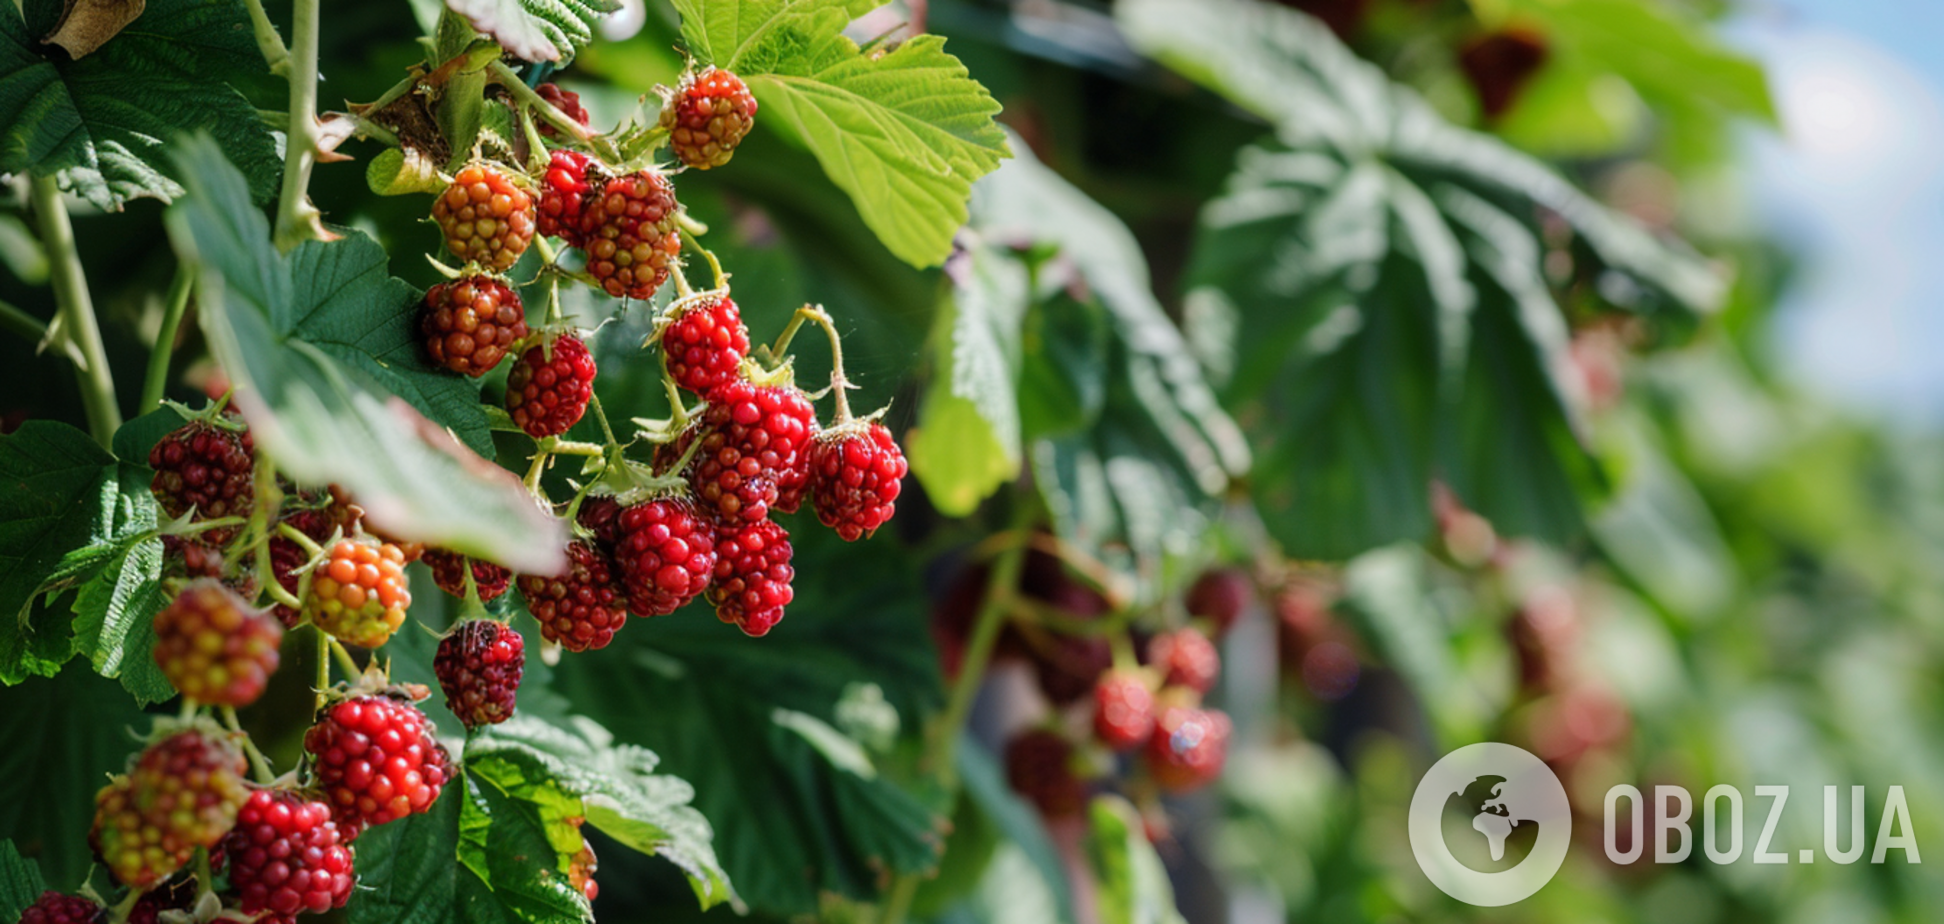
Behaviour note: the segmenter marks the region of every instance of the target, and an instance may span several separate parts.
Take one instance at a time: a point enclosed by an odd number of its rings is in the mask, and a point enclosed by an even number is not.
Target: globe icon
[[[1452,856],[1466,867],[1479,872],[1499,872],[1516,867],[1529,855],[1539,836],[1542,807],[1502,776],[1487,774],[1476,777],[1461,790],[1451,792],[1446,798],[1441,827]]]

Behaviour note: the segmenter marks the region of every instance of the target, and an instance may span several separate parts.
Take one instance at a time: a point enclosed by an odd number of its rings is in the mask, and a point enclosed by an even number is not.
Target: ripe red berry
[[[618,519],[622,506],[613,495],[590,495],[584,499],[576,518],[579,525],[592,533],[598,543],[605,549],[611,549],[618,538]]]
[[[500,279],[484,275],[471,275],[436,285],[426,292],[420,318],[420,329],[428,355],[434,363],[461,374],[478,377],[495,368],[514,344],[528,335],[523,305],[517,293]]]
[[[669,614],[702,593],[714,575],[716,560],[716,531],[686,498],[664,497],[627,506],[619,513],[615,556],[627,595],[629,612],[644,617]]]
[[[677,313],[662,330],[660,338],[666,368],[678,386],[704,396],[739,376],[741,362],[750,351],[750,341],[738,307],[729,296],[708,294],[683,303]]]
[[[807,396],[793,385],[759,385],[736,379],[713,392],[699,425],[701,443],[687,474],[699,503],[725,524],[752,523],[765,518],[783,486],[807,479],[810,444],[817,431],[815,411]]]
[[[1037,728],[1023,733],[1007,742],[1004,757],[1007,779],[1010,787],[1036,805],[1044,816],[1053,818],[1077,816],[1085,808],[1088,788],[1073,771],[1073,745],[1062,735],[1053,729]]]
[[[332,705],[304,737],[304,748],[315,757],[315,781],[348,841],[368,826],[382,824],[430,809],[451,774],[450,758],[434,737],[430,721],[412,704],[386,696],[361,696]]]
[[[1164,677],[1164,685],[1185,687],[1203,694],[1213,687],[1220,669],[1220,657],[1215,645],[1207,636],[1192,628],[1184,628],[1156,635],[1148,644],[1149,661]]]
[[[567,569],[556,576],[522,575],[516,580],[529,611],[539,624],[542,637],[575,652],[605,647],[627,619],[626,593],[609,552],[598,542],[578,538],[566,545]],[[612,498],[588,498],[581,509],[583,520],[596,499],[613,504]]]
[[[584,244],[581,225],[585,201],[592,187],[587,175],[593,162],[587,155],[569,150],[553,150],[550,155],[550,161],[541,181],[540,197],[537,208],[537,230],[539,234],[558,237],[570,245],[578,247]]]
[[[1095,709],[1093,723],[1096,738],[1113,750],[1124,751],[1137,747],[1149,739],[1155,721],[1154,698],[1146,680],[1139,672],[1118,670],[1104,674],[1094,688]]]
[[[476,619],[463,622],[440,641],[435,658],[435,672],[446,697],[446,705],[468,729],[502,722],[512,716],[524,666],[524,641],[519,633],[503,623],[492,620]]]
[[[220,846],[229,866],[229,881],[243,915],[268,914],[258,922],[291,922],[298,913],[319,913],[346,905],[354,883],[353,856],[347,839],[332,818],[330,806],[287,790],[259,790],[252,793],[237,815],[236,824]]]
[[[346,643],[368,648],[381,647],[402,624],[411,601],[402,553],[396,546],[369,539],[342,539],[327,549],[327,557],[312,574],[308,597],[304,600],[304,615],[320,629]]]
[[[464,167],[435,202],[431,216],[442,229],[448,249],[461,261],[478,263],[493,271],[504,271],[513,265],[530,244],[535,232],[535,208],[531,195],[507,172],[492,164],[476,163]]]
[[[103,907],[92,900],[79,896],[66,895],[52,890],[43,892],[34,904],[24,910],[18,924],[94,924],[103,911]]]
[[[506,410],[516,424],[529,435],[537,439],[564,433],[581,419],[592,397],[597,365],[586,346],[577,336],[567,334],[529,348],[517,359],[509,374],[505,399]]]
[[[469,561],[476,589],[481,602],[489,602],[504,594],[510,585],[512,573],[509,569],[480,559],[470,559],[460,553],[441,548],[431,548],[421,558],[430,568],[436,585],[448,594],[463,599],[465,595],[465,563]]]
[[[681,248],[678,220],[679,209],[671,183],[659,172],[647,170],[609,179],[598,191],[592,192],[584,199],[580,227],[589,272],[610,296],[648,299],[668,279]]]
[[[132,888],[148,889],[181,867],[198,847],[214,847],[231,826],[247,794],[243,777],[248,768],[242,752],[229,739],[193,728],[173,734],[143,751],[127,775],[115,777],[98,792],[90,844],[117,879]]]
[[[661,127],[670,132],[671,147],[680,160],[691,168],[705,170],[728,163],[735,149],[752,128],[758,105],[743,81],[732,73],[711,67],[687,77],[665,105],[660,118]]]
[[[1224,765],[1231,726],[1229,718],[1219,710],[1206,710],[1186,705],[1165,704],[1161,707],[1145,752],[1150,770],[1157,782],[1169,792],[1184,792],[1198,788],[1219,776]]]
[[[893,515],[902,480],[909,470],[907,461],[886,427],[875,421],[848,424],[820,434],[811,448],[809,467],[814,504],[820,521],[849,542],[869,535]]]
[[[579,94],[573,91],[564,89],[552,82],[544,82],[534,88],[537,94],[548,103],[583,127],[590,125],[590,115],[581,102]],[[547,120],[537,120],[540,133],[546,138],[557,138],[559,131]]]
[[[1184,605],[1191,615],[1208,619],[1213,623],[1217,636],[1226,633],[1240,617],[1253,592],[1253,586],[1246,571],[1235,568],[1215,568],[1204,572],[1190,587],[1184,597]]]
[[[149,452],[148,463],[155,472],[150,487],[164,515],[177,519],[193,510],[198,521],[248,515],[254,499],[254,466],[253,445],[248,430],[232,416],[220,422],[194,421],[162,437]],[[219,546],[228,542],[237,532],[232,526],[203,532],[202,540]]]
[[[766,519],[747,526],[725,527],[718,532],[714,581],[708,589],[708,598],[716,605],[719,619],[737,625],[753,638],[765,635],[784,616],[784,608],[793,598],[791,582],[795,574],[791,564],[792,551],[787,532],[781,525]]]
[[[211,705],[244,706],[253,702],[262,694],[270,675],[278,668],[283,626],[268,612],[255,609],[218,581],[206,578],[191,582],[154,620],[154,658],[174,687],[192,700]]]

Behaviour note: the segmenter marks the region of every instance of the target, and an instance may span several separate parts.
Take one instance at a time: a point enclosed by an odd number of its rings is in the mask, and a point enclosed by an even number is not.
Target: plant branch
[[[290,67],[290,53],[268,16],[260,0],[243,0],[251,19],[256,42],[272,74],[288,76]]]
[[[78,348],[77,376],[92,435],[102,446],[108,446],[122,421],[112,378],[84,272],[77,252],[71,220],[54,176],[32,178],[32,202],[50,264],[51,281],[58,308],[57,327],[60,336]]]
[[[137,409],[140,414],[160,407],[165,392],[176,338],[193,286],[194,271],[189,263],[181,263],[178,268],[167,297],[164,317],[152,347],[141,399]]]
[[[287,127],[285,169],[279,201],[275,237],[278,248],[287,252],[305,240],[326,240],[329,236],[322,226],[321,214],[308,198],[308,184],[318,153],[318,133],[316,110],[319,67],[318,47],[321,0],[293,0],[293,32],[287,77],[289,85],[289,119]]]

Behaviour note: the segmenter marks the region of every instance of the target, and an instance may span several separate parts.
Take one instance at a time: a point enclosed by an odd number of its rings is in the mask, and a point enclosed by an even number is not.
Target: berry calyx
[[[614,554],[627,595],[627,609],[636,616],[647,617],[671,613],[696,597],[707,587],[714,574],[717,560],[715,530],[687,498],[663,497],[623,507],[617,518],[617,535]]]
[[[504,271],[511,267],[530,244],[535,232],[535,209],[531,195],[507,172],[492,164],[476,163],[464,167],[435,202],[431,216],[442,229],[448,249],[461,261],[478,263],[494,271]]]
[[[348,644],[369,648],[381,647],[403,623],[411,601],[402,553],[396,546],[369,539],[343,539],[331,545],[313,573],[303,613],[318,628]]]
[[[752,637],[762,637],[782,619],[785,607],[794,598],[791,583],[795,573],[791,564],[792,551],[787,532],[781,525],[766,519],[744,527],[725,527],[718,532],[714,580],[707,591],[709,600],[716,605],[718,617],[724,622],[735,624]]]
[[[195,420],[162,437],[149,452],[148,463],[155,472],[150,487],[164,515],[178,519],[193,510],[196,521],[248,515],[254,499],[254,467],[253,444],[248,430],[232,417],[221,421]],[[205,531],[202,540],[220,546],[235,535],[236,529],[228,527]]]
[[[514,714],[517,693],[524,669],[524,640],[519,633],[505,624],[492,620],[476,619],[463,622],[440,641],[435,658],[435,672],[446,697],[446,705],[468,729],[503,722]]]
[[[1111,750],[1126,751],[1138,747],[1150,738],[1155,720],[1154,698],[1146,680],[1138,671],[1116,670],[1103,674],[1094,689],[1094,709],[1093,726],[1096,737]]]
[[[432,286],[425,295],[419,325],[427,353],[433,362],[460,374],[477,377],[491,371],[503,359],[512,345],[528,336],[524,308],[518,294],[503,281],[490,275],[470,275]]]
[[[94,924],[105,909],[93,900],[79,896],[67,895],[48,889],[42,893],[36,901],[22,912],[19,924]]]
[[[436,585],[445,592],[461,599],[465,598],[465,566],[469,563],[480,602],[489,602],[504,594],[510,585],[512,573],[509,569],[487,561],[469,558],[461,553],[441,548],[432,548],[423,553],[422,559],[430,568]]]
[[[1048,818],[1072,817],[1080,814],[1087,801],[1087,787],[1073,771],[1073,746],[1064,736],[1052,729],[1036,728],[1023,733],[1007,742],[1004,759],[1008,783],[1012,789],[1028,799]]]
[[[751,523],[764,519],[785,486],[807,481],[810,444],[817,431],[815,411],[807,396],[792,384],[762,385],[736,379],[712,392],[699,424],[700,443],[687,474],[698,502],[724,524]]]
[[[741,362],[750,350],[749,336],[736,303],[726,294],[705,294],[678,304],[675,315],[661,331],[660,338],[666,368],[677,385],[694,393],[705,395],[739,377]]]
[[[1183,628],[1160,634],[1151,639],[1148,646],[1149,661],[1164,677],[1164,685],[1185,687],[1199,693],[1205,693],[1212,688],[1220,671],[1220,656],[1214,644],[1207,636],[1192,628]]]
[[[170,735],[144,750],[126,775],[116,777],[98,792],[90,844],[117,879],[132,888],[149,889],[187,862],[197,848],[213,847],[233,825],[238,809],[248,796],[243,777],[248,768],[242,752],[222,734],[191,727]]]
[[[592,397],[597,365],[584,343],[578,336],[566,334],[527,349],[516,361],[508,376],[505,404],[508,414],[524,432],[537,439],[564,433],[581,419]]]
[[[570,150],[553,150],[540,185],[540,195],[536,212],[536,227],[539,234],[560,238],[571,246],[581,247],[584,243],[581,222],[585,201],[592,187],[587,175],[593,160],[586,155]]]
[[[573,652],[604,648],[627,619],[626,592],[621,583],[617,567],[601,542],[579,539],[569,542],[565,550],[568,565],[561,574],[550,576],[522,574],[516,582],[529,610],[539,624],[542,637]],[[596,500],[603,500],[612,507],[610,515],[618,515],[619,508],[611,498],[588,498],[580,510],[583,523]]]
[[[1145,753],[1151,773],[1163,789],[1173,792],[1184,792],[1198,788],[1219,776],[1225,762],[1232,722],[1219,710],[1206,710],[1187,705],[1165,704],[1160,707]]]
[[[588,271],[610,296],[649,299],[673,271],[681,246],[678,222],[679,209],[671,183],[661,173],[646,170],[610,179],[597,191],[592,192],[584,199],[580,227]]]
[[[359,696],[331,706],[304,737],[304,748],[315,757],[315,781],[348,841],[364,829],[428,810],[451,775],[450,758],[433,736],[432,725],[417,707],[390,696]]]
[[[813,502],[820,521],[848,542],[870,535],[893,516],[902,481],[909,470],[908,462],[887,428],[877,421],[862,421],[833,428],[819,435],[810,449],[809,468]]]
[[[660,126],[669,132],[671,147],[679,159],[691,168],[705,170],[726,164],[732,157],[735,149],[752,128],[758,104],[744,82],[732,73],[711,67],[686,78],[666,103],[660,117]]]
[[[333,821],[330,806],[287,790],[259,790],[252,793],[237,815],[236,824],[220,845],[228,864],[230,888],[236,894],[239,910],[246,915],[268,914],[259,921],[290,922],[297,913],[319,913],[346,905],[355,880],[352,852],[338,825]]]
[[[266,687],[269,675],[278,668],[283,626],[272,614],[254,608],[217,580],[205,578],[190,583],[154,620],[156,661],[173,686],[191,699],[205,704],[243,706],[254,702]]]
[[[541,98],[565,115],[583,127],[590,125],[590,114],[581,102],[579,94],[573,91],[564,89],[552,82],[544,82],[533,88]],[[537,120],[539,132],[545,137],[554,138],[558,136],[559,130],[547,120]]]

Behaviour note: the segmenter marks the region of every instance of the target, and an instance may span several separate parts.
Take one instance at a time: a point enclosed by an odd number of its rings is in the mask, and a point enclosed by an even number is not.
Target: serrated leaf
[[[190,193],[165,218],[178,253],[199,267],[200,319],[215,355],[239,390],[235,400],[252,426],[254,442],[291,477],[306,484],[337,484],[352,492],[375,526],[395,536],[447,547],[522,571],[545,573],[559,566],[564,527],[533,501],[515,477],[476,454],[491,448],[485,414],[477,404],[477,382],[435,371],[416,354],[411,324],[414,290],[388,275],[383,249],[361,232],[333,242],[305,242],[286,258],[271,248],[266,218],[247,205],[242,180],[207,136],[185,141],[179,156]],[[443,428],[456,428],[465,446]]]
[[[37,863],[22,857],[12,840],[0,841],[0,920],[19,920],[23,911],[34,903],[46,886]]]
[[[161,583],[162,540],[148,537],[127,547],[123,553],[110,560],[76,595],[74,629],[76,651],[88,654],[98,673],[118,679],[139,703],[146,704],[174,698],[176,691],[154,660],[153,618],[171,602]]]
[[[65,185],[98,207],[115,210],[129,199],[148,196],[170,201],[183,193],[179,175],[164,154],[165,144],[179,132],[201,130],[216,136],[248,177],[252,201],[261,202],[273,195],[281,166],[274,139],[249,101],[224,81],[266,72],[243,6],[185,0],[150,0],[140,18],[93,53],[77,62],[58,52],[47,56],[32,23],[50,24],[61,8],[60,0],[26,0],[25,14],[13,4],[0,4],[0,125],[8,126],[0,140],[0,173],[60,174]]]
[[[121,771],[139,745],[133,731],[148,729],[148,720],[122,689],[76,662],[52,678],[35,678],[0,691],[0,749],[0,826],[25,856],[37,859],[50,887],[66,891],[78,889],[94,860],[86,838],[93,817],[95,793],[107,782],[107,774]]]
[[[773,60],[779,53],[777,49],[801,42],[806,30],[814,26],[827,10],[842,13],[841,25],[883,4],[880,0],[672,0],[681,18],[681,34],[688,51],[700,64],[716,66],[742,74],[752,61]]]
[[[941,511],[954,516],[965,516],[995,490],[1017,475],[1022,460],[1020,414],[1016,383],[1019,373],[1020,328],[1027,297],[1027,272],[1017,261],[989,247],[975,247],[952,271],[957,283],[939,314],[936,351],[940,357],[918,424],[906,439],[913,471]]]
[[[446,7],[467,19],[475,29],[490,36],[514,56],[525,60],[554,62],[563,67],[570,63],[578,52],[592,42],[601,19],[621,7],[619,0],[446,0]]]

